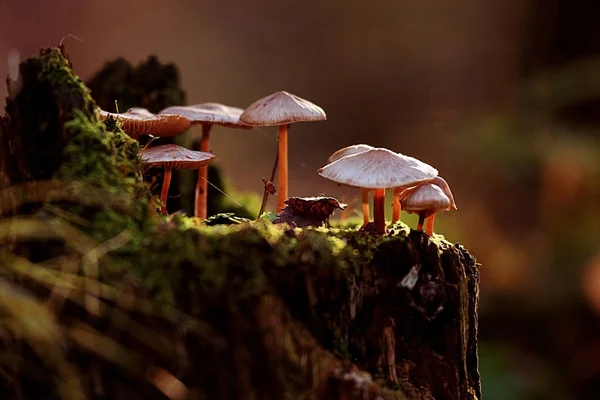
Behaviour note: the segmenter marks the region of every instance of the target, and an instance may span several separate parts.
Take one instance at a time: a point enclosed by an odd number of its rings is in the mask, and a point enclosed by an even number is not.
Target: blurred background
[[[322,106],[328,114],[328,122],[295,124],[290,131],[290,196],[333,195],[360,211],[358,192],[324,181],[315,172],[337,148],[359,143],[381,146],[419,158],[435,166],[452,187],[459,211],[437,215],[435,229],[452,241],[463,243],[481,262],[480,361],[485,399],[600,399],[600,83],[600,3],[580,0],[377,0],[367,1],[287,0],[274,1],[130,0],[0,0],[0,57],[35,55],[40,47],[56,45],[69,33],[83,40],[65,39],[66,46],[76,72],[87,81],[107,62],[121,56],[135,65],[155,54],[161,62],[177,64],[188,104],[213,101],[243,108],[274,91],[287,90]],[[269,177],[276,150],[276,128],[237,130],[214,127],[211,147],[236,193],[262,191],[261,177]],[[0,63],[0,76],[7,76],[9,63]],[[403,219],[414,225],[415,218],[403,215]],[[0,98],[7,96],[2,84]]]

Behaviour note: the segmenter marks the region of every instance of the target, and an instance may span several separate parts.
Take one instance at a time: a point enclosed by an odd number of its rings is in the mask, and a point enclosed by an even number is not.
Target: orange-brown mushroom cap
[[[397,153],[385,148],[373,148],[373,149],[343,157],[317,170],[319,175],[334,182],[354,187],[370,189],[382,189],[413,186],[423,182],[430,181],[438,175],[438,171],[430,165],[411,157]]]
[[[240,121],[240,117],[244,110],[240,108],[228,106],[218,103],[211,102],[187,106],[174,106],[168,107],[160,111],[159,114],[172,114],[182,116],[190,120],[192,124],[205,123],[231,127],[250,129],[253,128],[245,124]]]
[[[209,163],[215,158],[215,154],[204,152],[194,151],[178,145],[172,144],[168,144],[149,148],[141,152],[141,158],[149,167],[160,167],[178,169],[185,169],[192,170],[197,169]]]
[[[240,121],[245,124],[252,126],[271,126],[284,125],[298,122],[319,121],[327,120],[326,113],[322,108],[311,102],[285,91],[280,91],[258,100],[246,108],[240,117]]]
[[[328,164],[334,162],[343,157],[355,154],[374,149],[374,147],[366,144],[358,144],[354,145],[348,146],[338,150],[329,157],[327,161]]]
[[[155,115],[143,109],[135,108],[125,113],[119,114],[107,112],[103,110],[99,111],[100,120],[104,120],[110,116],[122,123],[121,127],[125,133],[137,140],[142,135],[148,134],[163,137],[167,137],[176,136],[185,132],[191,125],[190,120],[180,115],[166,114]]]

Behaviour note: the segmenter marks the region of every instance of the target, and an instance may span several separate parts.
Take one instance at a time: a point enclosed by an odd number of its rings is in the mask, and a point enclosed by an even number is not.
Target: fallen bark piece
[[[318,227],[329,222],[329,219],[336,209],[344,210],[348,205],[341,203],[336,199],[331,197],[292,197],[285,201],[286,205],[274,221],[274,223],[287,223],[295,227],[310,227],[308,226]]]

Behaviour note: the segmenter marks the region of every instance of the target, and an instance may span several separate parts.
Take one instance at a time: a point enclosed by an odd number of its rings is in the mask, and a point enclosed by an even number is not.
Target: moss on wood
[[[210,226],[180,214],[165,217],[158,214],[155,200],[141,176],[137,145],[112,122],[99,123],[88,90],[72,71],[63,48],[53,48],[21,63],[21,91],[11,94],[0,130],[0,149],[12,159],[1,167],[9,185],[55,179],[65,184],[23,207],[18,196],[6,196],[19,207],[1,207],[20,215],[21,220],[1,220],[13,232],[12,248],[0,250],[0,269],[6,279],[44,304],[55,304],[56,287],[70,288],[63,307],[54,307],[52,317],[59,325],[56,335],[65,337],[68,371],[40,365],[38,372],[21,366],[1,367],[0,390],[3,398],[75,398],[78,386],[87,398],[163,398],[158,383],[148,379],[157,368],[184,383],[188,399],[473,399],[481,397],[477,362],[478,267],[473,257],[460,245],[429,237],[398,222],[385,237],[360,232],[357,228],[295,228],[262,220]],[[41,350],[57,344],[41,342],[32,351],[16,331],[11,331],[10,338],[23,345],[9,348],[8,355],[36,364]],[[65,392],[56,383],[66,376],[79,383]],[[90,332],[94,333],[102,351],[91,351]],[[24,214],[36,215],[35,224],[21,218]],[[116,349],[112,356],[102,353],[109,348]],[[96,267],[96,277],[88,275]]]

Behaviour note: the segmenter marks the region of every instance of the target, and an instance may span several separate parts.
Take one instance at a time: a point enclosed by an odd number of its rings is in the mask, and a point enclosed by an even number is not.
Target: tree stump
[[[19,329],[0,335],[5,340],[1,355],[38,366],[32,370],[16,364],[0,373],[0,398],[18,399],[90,398],[101,399],[382,399],[481,399],[477,354],[478,263],[463,247],[396,224],[385,238],[355,229],[295,228],[266,221],[244,222],[230,226],[198,226],[182,215],[160,216],[147,186],[143,184],[136,146],[116,127],[106,128],[95,118],[93,101],[80,79],[73,74],[63,48],[41,50],[40,57],[23,61],[18,89],[11,91],[6,115],[0,125],[0,190],[0,229],[13,229],[14,237],[2,233],[0,243],[13,242],[0,249],[3,293],[15,291],[15,301],[35,299],[57,324],[52,337],[22,337]],[[63,307],[49,307],[61,282],[70,288]],[[87,275],[90,251],[98,255],[96,279]],[[63,357],[56,364],[40,363],[43,353]],[[56,260],[75,263],[71,273],[63,273]],[[48,179],[59,179],[70,188],[44,186]],[[28,223],[44,235],[31,234],[31,230],[13,228]],[[25,183],[30,185],[23,196],[12,186]],[[114,246],[115,238],[127,232],[123,246]],[[0,301],[0,314],[13,310]],[[12,316],[25,324],[26,312]],[[61,229],[78,232],[74,235],[60,235]],[[83,341],[93,332],[98,342]],[[90,299],[99,312],[89,312]],[[90,279],[98,290],[88,291]],[[22,219],[23,215],[35,215],[35,220]],[[59,382],[70,382],[68,391]],[[65,197],[57,203],[57,192]]]

